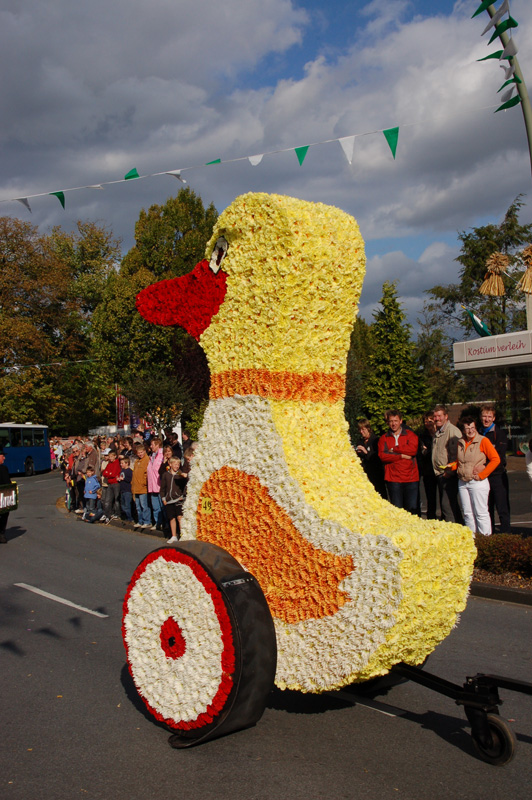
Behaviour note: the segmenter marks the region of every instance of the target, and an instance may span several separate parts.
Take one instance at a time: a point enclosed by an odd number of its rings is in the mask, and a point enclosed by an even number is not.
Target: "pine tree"
[[[346,377],[346,389],[344,413],[349,426],[350,439],[354,442],[359,439],[359,432],[357,424],[358,419],[366,416],[366,410],[363,403],[364,389],[370,373],[369,368],[368,357],[373,348],[372,326],[362,318],[357,317],[351,334],[350,347],[347,358]]]
[[[388,409],[397,409],[401,411],[405,419],[417,418],[428,408],[429,396],[423,374],[416,361],[411,336],[411,326],[405,322],[406,317],[398,301],[396,283],[384,282],[381,303],[381,308],[374,313],[374,322],[372,326],[373,347],[368,359],[368,376],[363,390],[362,403],[366,413],[376,431],[383,431],[386,426],[384,415]]]

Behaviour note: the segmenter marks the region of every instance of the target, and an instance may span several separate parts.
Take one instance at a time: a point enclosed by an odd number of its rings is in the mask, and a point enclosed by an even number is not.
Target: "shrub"
[[[520,536],[515,534],[500,534],[489,536],[485,536],[477,534],[475,538],[477,549],[477,557],[475,563],[475,567],[497,574],[508,572],[516,573],[524,577],[532,577],[532,538],[524,539]]]

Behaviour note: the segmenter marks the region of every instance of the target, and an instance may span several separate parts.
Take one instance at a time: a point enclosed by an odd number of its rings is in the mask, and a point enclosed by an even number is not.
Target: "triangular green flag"
[[[63,191],[56,191],[58,192],[53,192],[49,193],[50,195],[55,196],[57,197],[63,208],[64,210],[65,208],[65,196]]]
[[[510,16],[507,20],[505,20],[496,27],[494,32],[491,38],[488,43],[488,45],[492,43],[496,38],[509,29],[518,27],[518,23]]]
[[[521,102],[521,98],[518,94],[496,109],[495,114],[499,111],[504,110],[511,108],[515,106]]]
[[[514,75],[513,77],[509,79],[501,86],[497,92],[498,93],[507,86],[512,83],[522,83],[518,76]]]
[[[295,148],[295,152],[297,156],[300,166],[302,165],[310,146],[301,146],[303,147],[299,147]]]
[[[483,1],[472,16],[473,19],[475,17],[484,11],[491,5],[496,1],[494,0],[483,0]]]
[[[469,309],[462,305],[462,307],[466,312],[469,316],[474,329],[479,336],[483,337],[492,335],[485,323],[473,312]]]
[[[503,54],[503,50],[498,50],[482,58],[476,60],[479,62],[491,59],[500,59],[501,55]]]
[[[206,163],[206,165],[220,164],[221,163],[221,159],[219,158],[212,161]]]
[[[399,130],[399,126],[391,129],[383,130],[383,133],[387,141],[391,151],[394,159],[395,159],[398,140]]]
[[[136,168],[132,168],[124,177],[124,180],[128,180],[138,178],[140,177],[138,172]]]

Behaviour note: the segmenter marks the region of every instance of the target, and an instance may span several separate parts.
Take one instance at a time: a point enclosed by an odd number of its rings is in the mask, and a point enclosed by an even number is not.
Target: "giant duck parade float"
[[[204,417],[190,479],[179,545],[151,551],[134,572],[124,601],[123,634],[129,669],[137,690],[150,713],[171,730],[170,744],[179,749],[253,725],[260,719],[273,686],[318,694],[395,672],[454,698],[465,710],[479,756],[492,763],[505,764],[513,755],[516,737],[497,713],[499,701],[495,676],[478,675],[459,686],[427,673],[419,667],[453,628],[466,604],[476,551],[471,530],[456,524],[418,518],[384,501],[368,481],[350,443],[344,409],[346,358],[365,268],[364,243],[355,219],[336,208],[277,195],[247,194],[236,199],[219,217],[204,259],[187,275],[150,285],[137,296],[137,310],[154,325],[181,326],[199,341],[207,356],[211,374],[210,401]],[[506,679],[505,687],[527,692],[526,686]]]

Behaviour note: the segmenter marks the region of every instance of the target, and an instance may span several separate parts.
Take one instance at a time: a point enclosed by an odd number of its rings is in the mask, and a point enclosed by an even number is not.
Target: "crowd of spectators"
[[[107,524],[113,520],[120,521],[125,525],[132,524],[136,530],[156,530],[164,533],[169,543],[178,541],[188,478],[196,444],[190,438],[186,430],[182,433],[182,445],[177,433],[167,428],[162,436],[146,433],[142,428],[130,436],[76,437],[66,448],[61,440],[51,440],[52,464],[61,470],[66,484],[66,506],[82,520],[92,524],[97,522]]]
[[[426,519],[441,519],[466,525],[475,532],[489,536],[494,530],[494,513],[497,509],[501,533],[511,533],[510,520],[509,485],[506,467],[506,455],[508,444],[506,432],[496,424],[496,408],[491,404],[483,404],[478,417],[467,415],[461,417],[457,426],[451,424],[446,406],[438,405],[423,415],[423,428],[417,433],[405,424],[402,413],[396,409],[387,411],[385,417],[389,429],[379,437],[373,433],[370,422],[365,418],[358,421],[360,438],[355,447],[365,472],[377,491],[392,504],[421,516],[420,483],[422,479],[426,500]]]
[[[464,524],[479,534],[490,535],[494,529],[494,511],[498,513],[500,532],[511,532],[508,476],[506,470],[507,434],[496,423],[496,410],[492,404],[483,404],[478,417],[462,416],[456,426],[451,423],[445,406],[439,405],[424,414],[422,429],[416,432],[405,424],[401,411],[394,409],[387,411],[385,417],[388,428],[380,437],[373,432],[370,421],[362,418],[358,423],[360,437],[355,447],[368,478],[383,498],[413,514],[421,515],[420,480],[424,487],[427,519],[440,519]],[[182,445],[175,431],[166,428],[163,436],[151,435],[139,428],[132,436],[78,437],[66,448],[60,439],[51,440],[52,464],[62,470],[66,485],[67,507],[85,521],[108,523],[112,520],[120,520],[137,528],[162,531],[171,543],[178,541],[188,478],[195,447],[186,430],[182,434]]]

